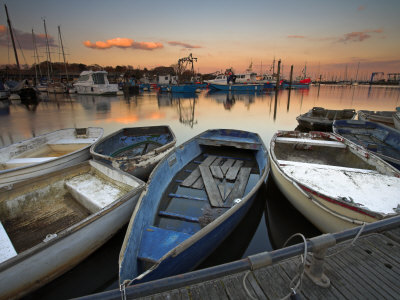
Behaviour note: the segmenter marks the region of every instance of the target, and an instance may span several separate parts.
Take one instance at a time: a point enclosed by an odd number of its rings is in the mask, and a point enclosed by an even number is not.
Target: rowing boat
[[[353,227],[383,219],[400,213],[400,171],[396,169],[369,151],[338,135],[331,133],[317,132],[303,133],[292,131],[280,131],[272,138],[270,146],[271,168],[274,179],[281,191],[291,203],[295,207],[312,223],[323,232],[336,232]]]
[[[311,130],[328,131],[332,131],[332,123],[336,120],[345,120],[354,119],[357,114],[355,110],[351,109],[335,110],[325,109],[321,107],[314,107],[306,113],[299,115],[296,119],[301,127]]]
[[[91,160],[21,182],[15,184],[12,190],[0,189],[0,299],[18,298],[44,285],[72,268],[100,247],[128,222],[139,196],[145,185],[142,181],[128,174],[96,161]]]
[[[150,126],[148,127],[141,127],[123,128],[101,139],[90,148],[90,152],[93,158],[113,166],[113,167],[129,173],[145,181],[150,173],[158,162],[167,154],[172,150],[176,142],[175,136],[169,126]]]
[[[98,127],[90,127],[88,128],[73,128],[63,129],[44,134],[27,140],[21,141],[0,149],[0,187],[6,186],[10,188],[17,182],[25,180],[67,167],[72,165],[90,159],[89,147],[103,136],[103,129]]]
[[[268,152],[261,139],[257,134],[244,131],[219,129],[206,131],[179,146],[159,163],[149,177],[148,186],[141,196],[130,221],[120,255],[120,284],[127,285],[153,280],[190,271],[197,266],[214,251],[235,228],[250,208],[261,185],[266,182],[269,172]]]

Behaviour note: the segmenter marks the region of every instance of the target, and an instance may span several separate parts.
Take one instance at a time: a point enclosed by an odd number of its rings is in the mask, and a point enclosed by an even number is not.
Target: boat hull
[[[140,194],[144,187],[144,183],[132,177],[132,180],[138,182],[138,185],[118,200],[54,235],[47,236],[45,241],[7,260],[0,264],[0,299],[6,299],[18,298],[42,286],[71,269],[82,261],[101,246],[115,234],[127,223],[136,204]],[[18,188],[24,190],[34,189],[47,183],[70,174],[80,174],[92,162],[88,161],[35,179],[33,183],[27,181],[18,183]],[[105,174],[122,174],[122,172],[103,166],[105,170],[110,170]],[[118,179],[127,175],[113,175]]]
[[[255,92],[262,91],[266,88],[264,84],[209,84],[209,88],[217,90],[228,91],[246,91]]]

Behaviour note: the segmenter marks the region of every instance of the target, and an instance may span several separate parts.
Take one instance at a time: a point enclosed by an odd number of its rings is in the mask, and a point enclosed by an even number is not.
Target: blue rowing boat
[[[265,183],[268,177],[270,166],[267,149],[259,136],[254,133],[236,130],[218,129],[206,131],[179,146],[159,163],[149,177],[147,190],[141,196],[130,221],[120,255],[119,281],[121,285],[126,286],[188,272],[196,267],[214,251],[235,228],[252,205],[260,186]]]
[[[172,85],[159,85],[159,88],[161,92],[184,93],[195,93],[199,86],[198,84],[182,84],[174,85],[170,84]]]
[[[395,167],[400,170],[400,131],[388,126],[378,123],[359,120],[336,120],[333,124],[333,131],[347,139],[363,147],[372,152]]]

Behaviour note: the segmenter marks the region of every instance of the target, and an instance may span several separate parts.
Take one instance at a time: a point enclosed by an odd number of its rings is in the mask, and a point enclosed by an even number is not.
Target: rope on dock
[[[328,258],[332,257],[345,250],[355,245],[356,240],[357,240],[363,231],[365,227],[366,223],[367,222],[363,222],[362,226],[360,226],[360,229],[352,241],[347,245],[341,249],[331,254],[326,256],[326,258]]]

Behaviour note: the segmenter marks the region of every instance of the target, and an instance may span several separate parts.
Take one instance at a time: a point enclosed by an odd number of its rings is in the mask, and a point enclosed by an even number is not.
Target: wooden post
[[[293,77],[293,65],[291,65],[290,78],[289,89],[291,89]]]
[[[281,60],[279,60],[278,63],[277,71],[276,84],[275,89],[277,90],[279,89],[280,75],[280,70]]]

